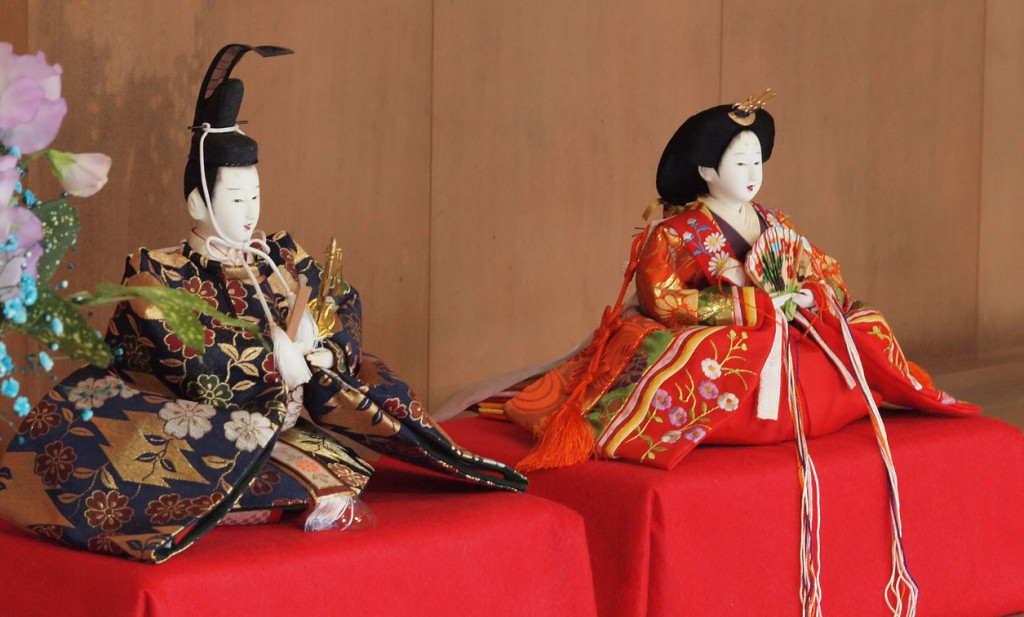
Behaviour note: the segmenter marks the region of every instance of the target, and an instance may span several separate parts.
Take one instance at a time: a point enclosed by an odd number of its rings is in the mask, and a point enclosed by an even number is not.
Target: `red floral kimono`
[[[850,300],[835,260],[811,246],[811,257],[817,277],[809,285],[821,307],[834,301],[835,314],[828,309],[800,310],[795,321],[778,320],[770,294],[735,278],[750,247],[727,239],[728,233],[700,199],[652,228],[640,252],[635,276],[639,306],[627,308],[603,351],[602,370],[586,389],[581,406],[596,434],[596,454],[670,469],[698,443],[763,444],[794,439],[794,425],[785,403],[795,399],[801,407],[804,433],[809,437],[827,434],[868,413],[869,407],[862,389],[854,387],[856,372],[846,346],[856,347],[871,394],[879,404],[945,414],[974,414],[980,410],[932,387],[925,373],[907,361],[881,313]],[[592,362],[586,349],[537,380],[505,405],[506,415],[536,433],[569,396],[570,384]],[[754,204],[764,228],[779,225],[794,228],[779,212]],[[781,365],[776,350],[781,334],[788,334],[792,353]]]

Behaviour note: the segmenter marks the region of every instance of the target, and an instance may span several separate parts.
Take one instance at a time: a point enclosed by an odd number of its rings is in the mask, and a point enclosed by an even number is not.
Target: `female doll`
[[[753,201],[762,182],[762,162],[770,158],[774,142],[774,120],[753,96],[743,104],[714,106],[687,119],[668,143],[658,167],[657,186],[666,218],[648,227],[635,241],[626,284],[635,272],[638,305],[608,311],[591,344],[505,404],[506,414],[542,437],[538,449],[519,466],[523,469],[560,466],[584,459],[592,454],[670,468],[699,443],[761,444],[795,438],[791,408],[800,412],[804,437],[827,434],[868,413],[873,403],[947,414],[974,414],[979,410],[931,387],[926,374],[906,360],[882,314],[849,298],[836,261],[806,241],[782,214]],[[763,264],[786,256],[760,250],[748,261],[752,248],[767,231],[788,238],[800,271],[785,292],[765,288]]]
[[[834,431],[865,414],[871,416],[889,480],[893,573],[885,593],[894,614],[915,614],[918,591],[904,559],[898,485],[877,403],[943,414],[975,414],[979,410],[931,387],[926,374],[907,361],[882,315],[851,299],[840,276],[837,262],[807,241],[782,214],[753,201],[762,183],[762,162],[771,157],[775,126],[761,96],[739,104],[713,107],[687,119],[670,140],[658,165],[657,186],[666,218],[650,226],[635,239],[622,290],[615,307],[609,307],[588,346],[505,403],[505,413],[540,436],[538,446],[517,467],[522,470],[569,465],[594,455],[671,468],[699,443],[762,444],[794,439],[800,465],[802,600],[805,615],[820,615],[817,477],[805,439]],[[623,296],[635,272],[638,305],[621,310]]]

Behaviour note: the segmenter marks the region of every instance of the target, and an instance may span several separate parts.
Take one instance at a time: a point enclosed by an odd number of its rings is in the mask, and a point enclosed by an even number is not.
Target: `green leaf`
[[[201,354],[205,351],[204,329],[195,314],[199,313],[206,314],[226,325],[247,330],[269,350],[269,345],[261,334],[259,326],[252,322],[228,316],[215,309],[204,300],[183,290],[164,287],[125,286],[108,283],[101,283],[97,286],[95,296],[82,292],[74,295],[75,301],[87,305],[106,304],[125,300],[144,299],[160,309],[169,329],[177,335],[184,345]]]
[[[38,283],[44,283],[49,280],[56,271],[62,260],[77,238],[80,228],[80,224],[76,208],[64,199],[58,199],[36,206],[32,211],[43,223],[44,230],[43,245],[45,249],[44,253],[40,258],[37,265]]]
[[[798,307],[795,302],[791,299],[787,299],[785,303],[783,304],[782,309],[783,312],[786,317],[787,321],[791,321],[794,317]]]
[[[111,351],[98,332],[94,330],[79,312],[76,306],[66,299],[59,296],[49,287],[39,286],[37,302],[28,308],[28,318],[25,324],[15,324],[9,321],[5,323],[4,327],[26,334],[44,344],[57,343],[61,352],[74,359],[86,362],[98,367],[104,368],[110,365],[112,357]],[[54,334],[49,317],[59,319],[63,325],[63,333],[59,336]]]

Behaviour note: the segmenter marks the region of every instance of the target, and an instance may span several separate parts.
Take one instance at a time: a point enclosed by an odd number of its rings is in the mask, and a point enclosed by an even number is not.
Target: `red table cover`
[[[767,446],[700,446],[671,471],[615,461],[592,461],[573,467],[531,473],[529,493],[562,503],[582,513],[586,521],[599,614],[605,617],[704,615],[799,615],[799,492],[795,445],[787,443]],[[909,566],[920,587],[919,616],[1003,615],[1024,610],[1024,438],[1020,430],[988,417],[950,418],[907,413],[888,413],[886,423],[901,492],[905,545]],[[824,614],[831,616],[889,615],[882,595],[891,570],[887,493],[883,462],[867,419],[809,443],[819,474],[821,499],[821,579]],[[473,417],[443,424],[455,441],[476,452],[514,463],[529,450],[529,433],[514,425]]]
[[[579,515],[556,503],[535,497],[486,490],[396,463],[381,461],[363,499],[376,514],[377,524],[372,529],[305,533],[296,521],[247,527],[216,527],[185,552],[160,565],[150,565],[64,548],[0,521],[0,615],[25,616],[81,615],[152,616],[213,615],[385,616],[390,615],[596,615],[584,525]]]

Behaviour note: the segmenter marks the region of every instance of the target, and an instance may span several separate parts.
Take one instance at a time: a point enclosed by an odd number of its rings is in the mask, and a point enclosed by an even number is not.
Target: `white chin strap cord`
[[[204,141],[210,133],[221,133],[236,132],[244,135],[237,125],[221,128],[212,128],[209,123],[203,123],[199,146],[199,161],[201,185],[208,215],[217,234],[205,239],[207,255],[213,255],[213,248],[224,254],[226,262],[243,267],[252,283],[269,325],[273,344],[276,367],[286,385],[293,388],[308,382],[312,376],[304,355],[313,349],[317,342],[315,322],[307,307],[300,307],[303,312],[295,342],[274,319],[262,289],[257,278],[248,263],[247,255],[260,258],[269,265],[280,282],[287,298],[289,314],[295,309],[295,296],[279,268],[269,256],[269,246],[262,231],[253,231],[259,237],[241,242],[227,239],[214,215],[207,182]]]

